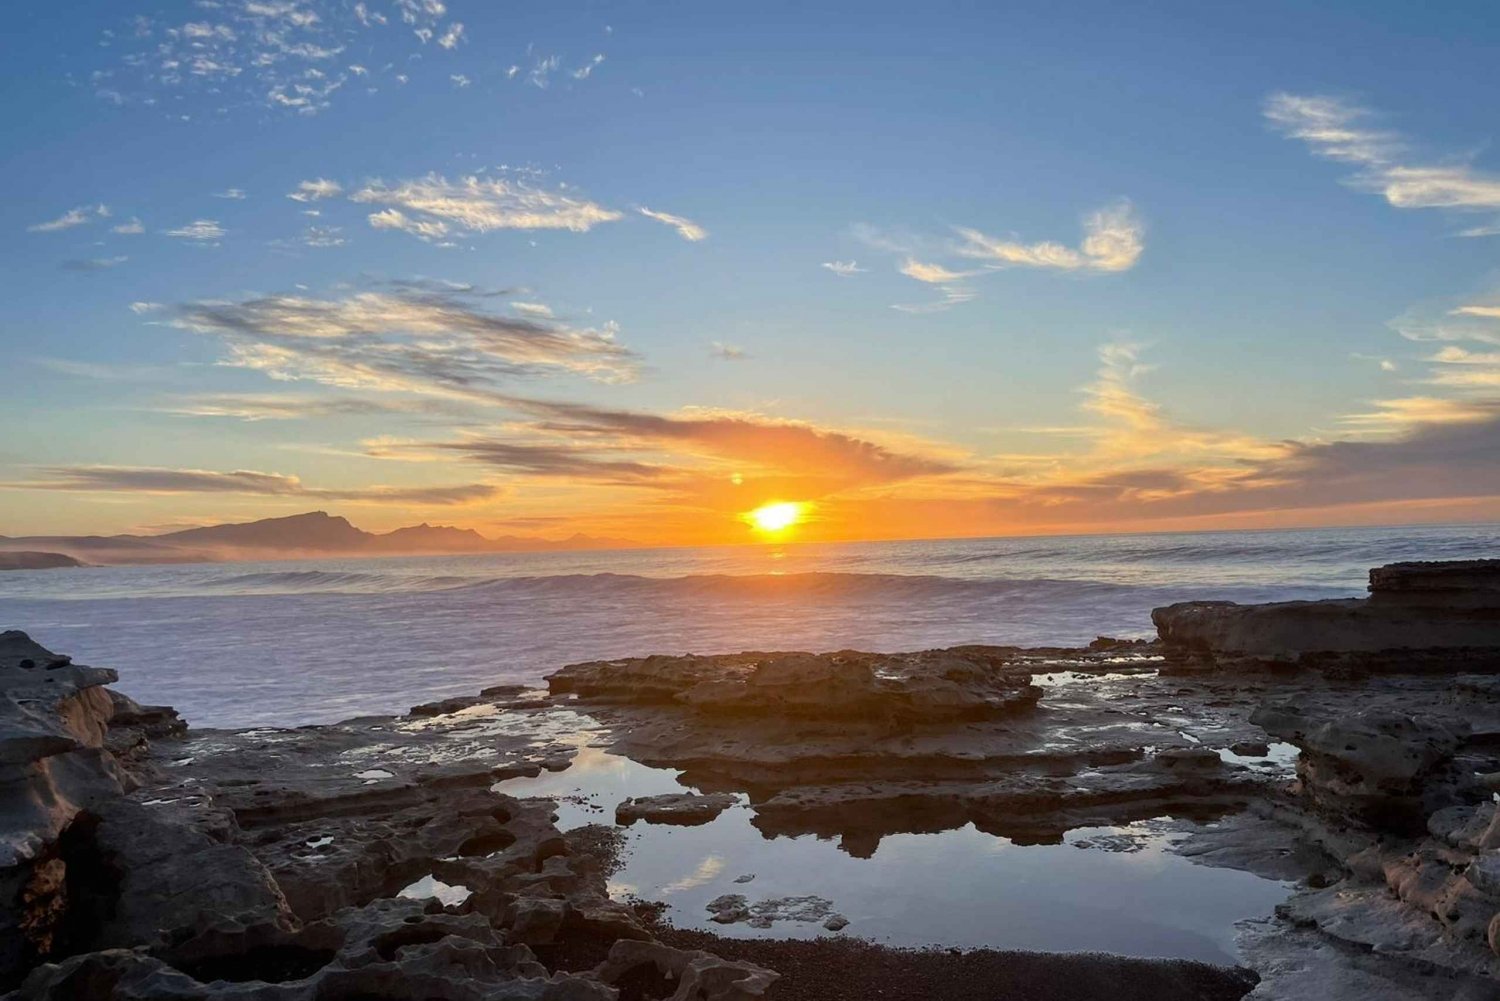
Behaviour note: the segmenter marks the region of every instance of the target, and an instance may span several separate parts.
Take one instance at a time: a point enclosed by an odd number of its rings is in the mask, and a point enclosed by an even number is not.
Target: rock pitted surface
[[[1412,829],[1424,827],[1427,817],[1454,800],[1466,788],[1462,770],[1454,767],[1454,757],[1468,735],[1468,726],[1457,720],[1422,720],[1391,710],[1362,711],[1330,718],[1311,717],[1290,705],[1265,705],[1250,717],[1272,735],[1300,748],[1297,770],[1304,794],[1318,807],[1332,815],[1363,822],[1379,828]]]
[[[1500,560],[1476,560],[1445,563],[1397,563],[1370,570],[1370,598],[1283,602],[1249,605],[1218,601],[1183,602],[1154,610],[1152,617],[1162,641],[1177,651],[1239,657],[1277,663],[1344,664],[1365,668],[1409,670],[1425,667],[1441,672],[1454,670],[1461,660],[1473,670],[1500,670]]]
[[[702,713],[831,719],[875,719],[892,726],[989,719],[1029,709],[1041,694],[1031,683],[1029,673],[1000,651],[982,647],[889,655],[846,651],[817,655],[805,653],[750,653],[719,657],[658,657],[577,664],[566,667],[547,678],[551,691],[622,702],[679,702]]]
[[[627,826],[639,819],[650,823],[695,826],[710,822],[736,803],[736,796],[725,793],[701,794],[684,793],[630,798],[620,803],[615,810],[616,823]]]
[[[632,909],[609,898],[604,885],[609,863],[586,836],[558,832],[550,800],[518,800],[490,791],[496,780],[565,767],[575,748],[551,739],[578,718],[565,709],[535,720],[535,699],[465,704],[454,711],[289,730],[188,731],[169,709],[141,706],[103,687],[115,673],[76,666],[15,632],[0,635],[0,764],[0,810],[6,837],[0,885],[8,895],[0,980],[14,1001],[234,998],[259,1001],[349,1001],[381,998],[450,1001],[616,1001],[619,982],[667,975],[682,1001],[745,1001],[762,996],[777,975],[752,965],[660,945]],[[445,903],[413,889],[428,877],[457,891]]]

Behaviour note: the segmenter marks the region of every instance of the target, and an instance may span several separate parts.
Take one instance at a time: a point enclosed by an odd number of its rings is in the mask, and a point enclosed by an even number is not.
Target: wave
[[[917,606],[937,603],[1005,601],[1009,603],[1073,602],[1095,598],[1102,601],[1124,594],[1159,594],[1174,600],[1179,588],[1131,583],[1037,577],[978,578],[920,574],[833,572],[822,571],[770,574],[695,574],[676,576],[651,576],[608,572],[496,577],[432,576],[310,570],[243,574],[214,581],[215,591],[244,594],[402,594],[444,592],[470,600],[488,597],[498,601],[551,601],[563,599],[594,603],[616,601],[649,607],[652,600],[680,603],[698,601],[795,602],[804,605],[878,601]],[[1257,600],[1260,588],[1219,588],[1220,595]],[[1303,588],[1306,597],[1324,589]]]
[[[298,593],[326,591],[335,592],[365,592],[418,591],[448,589],[473,583],[474,578],[458,576],[406,575],[342,571],[304,570],[255,572],[207,580],[205,585],[219,591],[253,593],[280,592]]]

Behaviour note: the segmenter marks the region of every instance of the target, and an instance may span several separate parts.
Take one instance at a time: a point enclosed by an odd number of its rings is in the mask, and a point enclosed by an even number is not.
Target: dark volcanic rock
[[[618,949],[624,943],[651,944],[652,935],[629,908],[610,899],[604,886],[609,863],[584,840],[558,832],[550,800],[518,800],[490,790],[496,780],[564,766],[574,749],[542,735],[586,729],[583,718],[532,699],[466,700],[403,718],[359,719],[335,726],[242,732],[188,732],[172,710],[139,705],[100,686],[115,675],[73,665],[14,632],[0,636],[0,674],[8,698],[0,707],[0,811],[6,833],[3,981],[14,1001],[165,999],[291,1001],[422,998],[431,1001],[616,1001],[616,981],[629,988],[633,972],[653,964],[699,1001],[748,1001],[761,995],[776,975],[753,965],[668,948]],[[426,876],[455,889],[457,903],[407,898]],[[580,966],[554,957],[596,953]]]
[[[749,653],[719,657],[660,657],[569,665],[547,678],[551,691],[626,702],[678,701],[702,713],[831,719],[880,720],[897,727],[910,724],[988,719],[1030,709],[1041,694],[1031,683],[1029,670],[1015,665],[1007,650],[964,648],[891,655],[843,651],[827,654],[787,653]]]
[[[1186,602],[1155,609],[1151,617],[1168,649],[1211,655],[1226,665],[1245,659],[1267,662],[1335,665],[1379,669],[1454,671],[1461,665],[1473,670],[1500,671],[1500,559],[1448,563],[1398,563],[1371,570],[1370,598],[1243,605],[1219,601]]]
[[[1460,773],[1451,768],[1455,754],[1465,741],[1467,728],[1449,721],[1422,721],[1393,711],[1365,711],[1329,718],[1310,716],[1290,705],[1268,705],[1256,711],[1250,718],[1270,734],[1297,746],[1301,751],[1297,765],[1304,793],[1321,809],[1381,828],[1408,830],[1425,828],[1427,817],[1440,808],[1451,804],[1465,788]]]
[[[51,569],[80,567],[85,565],[73,557],[59,553],[16,550],[0,551],[0,571],[11,570]]]
[[[90,854],[92,814],[134,787],[138,781],[105,746],[115,705],[105,685],[116,680],[115,672],[76,665],[46,650],[19,631],[0,632],[0,899],[0,986],[10,982],[26,967],[59,948],[73,932],[67,925],[69,895],[77,890],[78,856]]]
[[[697,826],[711,821],[737,801],[733,794],[721,793],[703,795],[688,793],[633,798],[622,801],[616,808],[615,815],[617,824],[628,826],[638,820],[661,824],[684,826]]]

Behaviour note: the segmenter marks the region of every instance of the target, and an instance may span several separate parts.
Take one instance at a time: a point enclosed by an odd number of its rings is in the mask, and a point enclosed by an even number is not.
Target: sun
[[[797,502],[772,502],[761,506],[741,516],[756,530],[768,534],[780,533],[803,520],[805,505]]]

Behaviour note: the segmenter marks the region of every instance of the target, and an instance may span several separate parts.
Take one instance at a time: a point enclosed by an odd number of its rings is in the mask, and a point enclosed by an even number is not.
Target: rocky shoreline
[[[1070,998],[1106,982],[1123,998],[1500,998],[1500,561],[1394,565],[1372,571],[1370,598],[1258,605],[1194,602],[1156,610],[1156,642],[1098,641],[1086,649],[971,647],[893,655],[854,652],[665,656],[571,665],[550,675],[546,691],[510,687],[329,726],[231,731],[189,729],[170,708],[141,706],[111,688],[114,672],[75,665],[14,631],[0,634],[0,893],[0,988],[16,999],[133,998],[356,999],[722,999],[886,996]],[[620,830],[606,822],[560,831],[556,802],[493,790],[504,780],[567,770],[585,743],[647,765],[680,770],[681,793],[611,803],[618,824],[704,824],[743,801],[764,838],[815,834],[864,859],[890,835],[973,827],[1017,844],[1057,844],[1068,830],[1171,817],[1187,835],[1176,850],[1204,865],[1245,870],[1295,885],[1283,905],[1242,930],[1243,970],[1119,957],[881,949],[819,909],[830,936],[803,942],[728,939],[665,924],[608,891]],[[772,921],[776,905],[747,892],[721,910]],[[1272,744],[1296,751],[1295,766],[1278,767]]]

